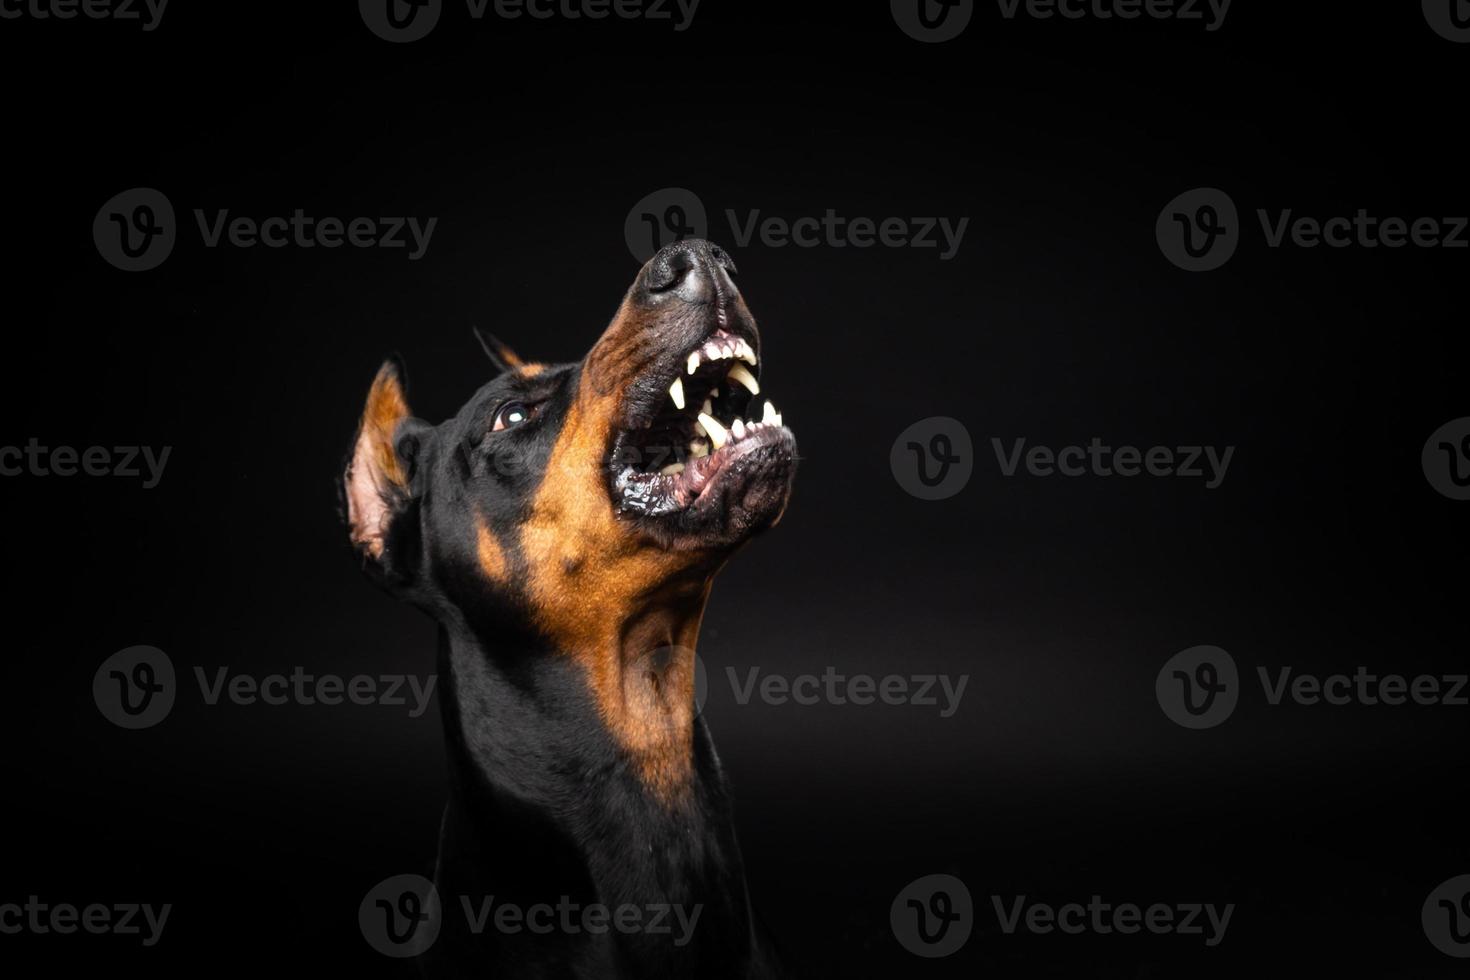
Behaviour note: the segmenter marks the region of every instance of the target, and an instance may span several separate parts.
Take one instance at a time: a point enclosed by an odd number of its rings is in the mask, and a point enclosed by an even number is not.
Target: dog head
[[[392,591],[444,619],[465,624],[485,638],[517,631],[540,638],[542,648],[600,660],[662,645],[691,646],[712,578],[736,547],[780,519],[790,496],[796,463],[795,439],[759,386],[761,337],[733,278],[734,264],[721,249],[702,241],[686,241],[661,250],[638,274],[610,324],[580,363],[548,365],[523,361],[492,338],[481,338],[500,371],[453,418],[435,426],[411,416],[402,365],[386,362],[372,385],[342,482],[349,537],[369,571]]]

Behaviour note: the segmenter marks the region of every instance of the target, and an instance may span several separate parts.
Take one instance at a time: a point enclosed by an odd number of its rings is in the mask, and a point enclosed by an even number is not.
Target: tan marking
[[[545,364],[537,362],[526,363],[516,366],[515,370],[518,376],[522,378],[533,378],[543,373],[546,368]]]
[[[392,516],[384,499],[385,494],[406,488],[406,476],[394,446],[394,437],[398,424],[410,414],[400,377],[392,364],[383,364],[370,388],[352,458],[346,474],[348,517],[352,540],[365,547],[374,558],[381,557],[387,525]]]
[[[507,567],[505,555],[498,539],[488,526],[483,517],[477,517],[477,553],[481,569],[492,582],[503,583],[507,580]]]
[[[511,369],[521,368],[526,362],[511,348],[496,338],[489,338],[495,349],[496,355]]]
[[[520,548],[527,567],[527,590],[538,625],[556,646],[581,664],[605,725],[633,761],[643,782],[669,806],[682,799],[692,776],[693,656],[677,656],[653,679],[648,668],[649,654],[658,647],[677,646],[693,651],[715,567],[707,554],[669,551],[634,535],[611,511],[602,466],[623,393],[620,380],[634,375],[639,330],[620,316],[589,355],[579,389],[548,460],[546,472],[520,532]]]

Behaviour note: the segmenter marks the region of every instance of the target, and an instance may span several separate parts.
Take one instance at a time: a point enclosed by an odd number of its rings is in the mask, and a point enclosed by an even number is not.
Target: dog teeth
[[[701,412],[706,415],[713,416],[712,396],[719,394],[715,391],[711,397],[706,398],[701,408]]]
[[[779,415],[776,411],[774,406],[768,399],[764,405],[762,422],[769,425],[772,424],[779,425]]]
[[[708,456],[710,452],[710,442],[706,439],[693,439],[689,445],[689,451],[692,458],[702,458]]]
[[[681,379],[676,378],[669,389],[670,396],[677,409],[682,411],[685,407],[685,396],[682,381]]]
[[[683,473],[685,469],[685,463],[674,463],[662,468],[660,472],[664,475],[678,475]]]
[[[701,361],[701,353],[697,351],[690,354],[687,363],[687,373],[693,375],[696,371]]]
[[[757,365],[757,359],[753,350],[743,338],[737,338],[735,346],[735,356],[753,366]]]
[[[759,395],[761,391],[760,381],[755,380],[755,375],[750,373],[750,369],[743,364],[736,364],[725,377],[738,382],[745,386],[745,390],[754,395]]]
[[[743,420],[737,417],[734,421],[731,427],[731,431],[735,439],[738,440],[745,438],[747,430]]]
[[[708,437],[716,451],[723,447],[729,439],[729,433],[721,424],[708,413],[701,412],[698,417],[699,426]]]

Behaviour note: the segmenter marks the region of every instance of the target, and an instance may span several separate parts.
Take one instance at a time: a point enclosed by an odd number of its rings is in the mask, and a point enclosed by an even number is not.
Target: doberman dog
[[[737,548],[781,518],[790,497],[797,459],[795,438],[760,389],[760,338],[725,251],[701,240],[666,246],[641,269],[610,324],[580,363],[549,365],[524,361],[488,334],[480,339],[499,371],[453,418],[436,426],[410,416],[403,370],[395,358],[384,364],[373,382],[342,480],[344,515],[352,544],[373,579],[438,620],[441,703],[451,775],[434,881],[443,910],[441,932],[420,958],[432,976],[756,978],[775,974],[774,958],[750,907],[726,779],[696,705],[694,649],[713,578]],[[520,928],[500,928],[505,905],[526,916]],[[457,914],[494,897],[488,918]]]

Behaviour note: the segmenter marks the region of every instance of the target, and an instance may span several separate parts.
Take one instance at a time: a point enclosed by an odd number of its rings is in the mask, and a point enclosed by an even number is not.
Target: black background
[[[382,877],[431,868],[445,775],[437,709],[416,720],[397,707],[203,706],[191,672],[432,673],[433,626],[362,579],[337,525],[333,483],[372,372],[390,350],[406,357],[416,413],[439,421],[489,377],[469,328],[479,322],[538,360],[580,358],[638,269],[622,238],[628,208],[658,187],[698,192],[764,331],[766,383],[803,447],[796,497],[783,525],[735,560],[715,590],[700,651],[718,681],[705,712],[732,778],[755,903],[806,976],[1233,976],[1252,966],[1425,978],[1463,971],[1425,940],[1419,906],[1439,882],[1470,870],[1463,806],[1466,707],[1267,707],[1254,670],[1463,672],[1466,508],[1433,492],[1418,462],[1427,435],[1465,408],[1463,251],[1267,248],[1254,209],[1410,217],[1466,214],[1463,93],[1470,50],[1437,37],[1414,5],[1236,3],[1217,33],[1196,22],[1005,20],[987,3],[959,40],[925,46],[899,32],[884,3],[815,5],[704,0],[688,32],[664,23],[470,20],[456,3],[427,40],[392,46],[366,31],[354,4],[175,3],[154,33],[116,22],[0,21],[5,160],[3,444],[173,446],[160,487],[119,479],[4,478],[8,567],[2,901],[174,903],[158,947],[120,936],[0,936],[0,959],[185,972],[402,974],[361,940],[356,903]],[[1083,902],[1096,893],[1113,902],[1235,902],[1225,942],[1207,949],[1199,937],[1002,935],[988,896]],[[990,438],[1063,446],[1096,437],[1112,444],[1237,446],[1221,489],[1182,479],[1001,478]],[[192,209],[265,217],[302,208],[314,216],[438,216],[428,255],[410,263],[403,250],[203,248]],[[723,671],[820,672],[831,664],[847,674],[969,674],[961,710],[943,720],[932,707],[737,705]],[[723,213],[971,218],[961,251],[737,246]],[[90,681],[103,658],[135,643],[160,646],[189,680],[171,716],[155,729],[123,732],[96,711]],[[1248,225],[1240,251],[1218,272],[1187,274],[1159,254],[1153,222],[1166,201],[1197,185],[1226,189]],[[1247,680],[1241,706],[1222,727],[1186,732],[1159,711],[1153,679],[1168,656],[1205,642],[1231,651]],[[888,903],[909,880],[943,871],[965,880],[980,912],[975,934],[953,958],[919,961],[892,938]],[[89,229],[103,201],[137,185],[164,191],[181,217],[180,245],[159,269],[129,275],[101,260]],[[976,442],[976,475],[958,497],[923,503],[897,486],[887,457],[902,428],[935,414],[959,418]]]

